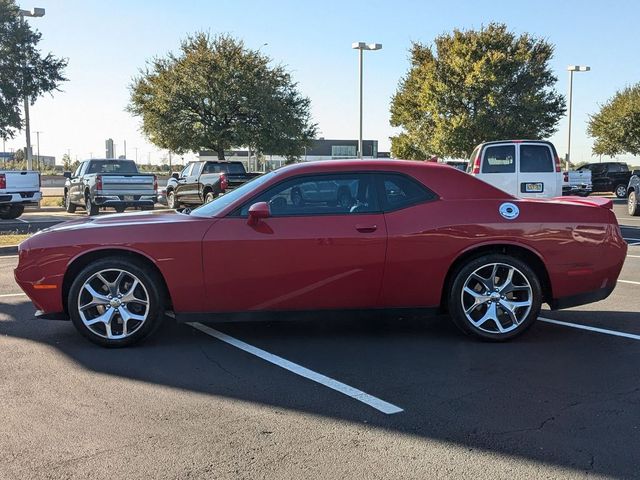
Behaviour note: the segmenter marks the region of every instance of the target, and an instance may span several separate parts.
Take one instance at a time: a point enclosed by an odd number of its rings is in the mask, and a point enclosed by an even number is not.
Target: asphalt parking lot
[[[615,207],[630,247],[617,289],[603,302],[558,312],[543,311],[540,320],[521,339],[501,345],[477,342],[460,334],[446,317],[393,319],[332,319],[321,316],[300,322],[177,325],[168,318],[158,334],[136,348],[106,351],[85,341],[69,323],[34,320],[32,307],[11,278],[17,258],[0,256],[0,478],[385,478],[640,478],[640,218],[628,218],[620,201]]]

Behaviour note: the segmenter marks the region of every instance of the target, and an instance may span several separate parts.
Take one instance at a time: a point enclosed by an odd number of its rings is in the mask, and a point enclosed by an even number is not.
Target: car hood
[[[92,217],[86,217],[64,222],[43,230],[43,233],[103,228],[114,227],[143,226],[162,224],[188,223],[202,220],[202,218],[194,217],[171,210],[161,210],[159,211],[150,211],[103,215]]]

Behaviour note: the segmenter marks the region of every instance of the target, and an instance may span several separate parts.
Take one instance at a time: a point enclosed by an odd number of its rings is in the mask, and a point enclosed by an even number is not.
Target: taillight
[[[222,191],[225,191],[228,186],[228,180],[225,173],[220,173],[219,177],[220,179],[220,187]]]
[[[158,183],[157,176],[155,175],[153,175],[154,183],[154,187],[153,185],[154,191],[154,193],[156,193],[158,189]]]
[[[0,174],[0,189],[6,189],[6,175],[4,174]]]
[[[478,155],[475,159],[473,164],[473,168],[472,173],[475,174],[479,174],[480,172],[480,155]]]
[[[99,176],[96,176],[96,189],[98,190],[102,190],[103,186],[102,180],[102,176],[101,175],[97,175]]]
[[[561,165],[560,158],[557,156],[556,155],[555,162],[555,170],[556,172],[560,172],[561,170]]]

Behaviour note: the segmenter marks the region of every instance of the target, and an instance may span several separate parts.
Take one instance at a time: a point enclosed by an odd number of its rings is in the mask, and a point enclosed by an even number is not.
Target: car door
[[[525,198],[528,197],[556,197],[562,195],[562,172],[556,172],[554,155],[551,148],[548,144],[538,143],[523,143],[518,144],[518,150],[517,163],[518,167],[517,182],[517,196]]]
[[[284,181],[259,194],[226,217],[219,220],[207,233],[203,241],[203,259],[207,302],[210,311],[217,312],[339,309],[373,308],[377,306],[384,267],[386,240],[386,227],[372,183],[372,176],[367,173],[337,173],[331,174],[298,176]],[[360,189],[358,204],[339,206],[336,198],[323,202],[305,202],[293,204],[291,190],[305,191],[307,184],[330,180],[341,181],[357,181]],[[249,206],[261,201],[268,202],[271,208],[271,216],[251,226],[247,220]]]
[[[202,203],[200,195],[200,186],[199,181],[202,170],[206,162],[195,162],[192,169],[185,178],[184,191],[185,189],[185,202],[197,204]]]
[[[82,195],[82,176],[84,173],[85,168],[88,163],[87,161],[80,163],[72,175],[70,179],[70,183],[69,187],[68,192],[69,197],[72,202],[78,204],[84,204],[84,195]]]
[[[176,200],[180,202],[187,202],[188,197],[187,178],[193,168],[195,163],[189,163],[183,170],[180,174],[176,182],[175,192]]]
[[[517,185],[516,160],[516,146],[512,143],[506,143],[504,144],[490,144],[483,149],[481,162],[481,171],[476,177],[514,196],[518,196]]]

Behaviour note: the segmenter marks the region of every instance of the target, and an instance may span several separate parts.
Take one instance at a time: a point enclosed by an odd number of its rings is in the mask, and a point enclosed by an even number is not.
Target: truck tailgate
[[[111,175],[101,174],[102,180],[102,193],[109,195],[155,195],[154,184],[154,175],[138,175],[134,174],[128,175]]]
[[[5,175],[6,183],[6,192],[30,192],[39,191],[40,187],[40,181],[38,172],[28,171],[2,171],[1,174]]]

